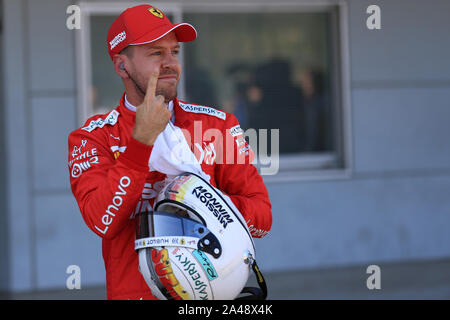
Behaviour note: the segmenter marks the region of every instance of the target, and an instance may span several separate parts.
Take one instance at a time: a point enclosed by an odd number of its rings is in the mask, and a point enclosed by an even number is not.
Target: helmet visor
[[[140,214],[137,219],[136,231],[135,250],[146,248],[159,247],[185,247],[199,250],[211,254],[214,258],[218,258],[221,254],[222,250],[219,241],[207,227],[200,223],[194,220],[175,213],[156,211],[148,211]]]

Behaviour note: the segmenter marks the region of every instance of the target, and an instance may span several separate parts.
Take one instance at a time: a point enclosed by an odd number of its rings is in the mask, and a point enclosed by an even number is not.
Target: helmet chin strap
[[[259,288],[253,287],[244,287],[242,291],[241,290],[241,294],[250,294],[248,295],[236,298],[235,300],[266,300],[267,296],[267,286],[264,278],[255,260],[251,259],[250,261],[253,272],[255,273]]]

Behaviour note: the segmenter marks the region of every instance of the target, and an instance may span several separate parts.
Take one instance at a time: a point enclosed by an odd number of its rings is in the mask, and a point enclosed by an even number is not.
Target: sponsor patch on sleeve
[[[69,168],[71,171],[71,175],[73,178],[77,178],[84,172],[88,170],[95,164],[99,164],[99,159],[97,151],[97,148],[92,148],[81,153],[75,155],[76,157],[69,161]],[[87,141],[86,139],[81,141]],[[74,154],[71,155],[74,157]],[[74,149],[75,151],[75,146]]]
[[[247,220],[247,224],[250,232],[253,238],[254,237],[261,238],[267,235],[268,233],[268,231],[263,229],[259,229],[255,228],[253,224],[250,225],[250,220]]]
[[[183,103],[179,102],[180,107],[185,111],[188,112],[199,113],[211,115],[221,119],[224,120],[226,119],[226,113],[216,109],[209,107],[196,105],[188,104]]]
[[[107,116],[105,119],[99,118],[96,120],[92,120],[89,124],[88,126],[81,128],[91,133],[94,129],[99,128],[103,128],[103,126],[108,125],[115,125],[117,121],[119,114],[120,113],[116,110],[112,110]]]
[[[241,127],[239,126],[241,125],[237,125],[229,129],[230,130],[230,134],[234,137],[241,135],[244,133]]]

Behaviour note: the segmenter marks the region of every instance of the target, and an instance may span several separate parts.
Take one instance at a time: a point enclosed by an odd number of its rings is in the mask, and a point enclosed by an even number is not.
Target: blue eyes
[[[151,56],[160,56],[164,53],[160,51],[156,51],[152,53],[151,52]],[[178,55],[179,54],[179,50],[176,50],[172,51],[173,56],[174,55]]]

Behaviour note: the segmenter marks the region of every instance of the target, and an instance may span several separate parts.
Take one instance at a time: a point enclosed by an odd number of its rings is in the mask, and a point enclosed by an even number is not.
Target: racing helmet
[[[135,248],[139,256],[139,269],[154,296],[163,300],[218,300],[245,299],[265,299],[267,295],[267,288],[255,260],[255,246],[244,218],[228,197],[199,176],[192,173],[185,173],[176,177],[163,187],[156,199],[153,211],[141,213],[137,218]],[[260,288],[245,287],[252,269],[255,273]],[[251,295],[237,297],[242,293],[247,293]]]

